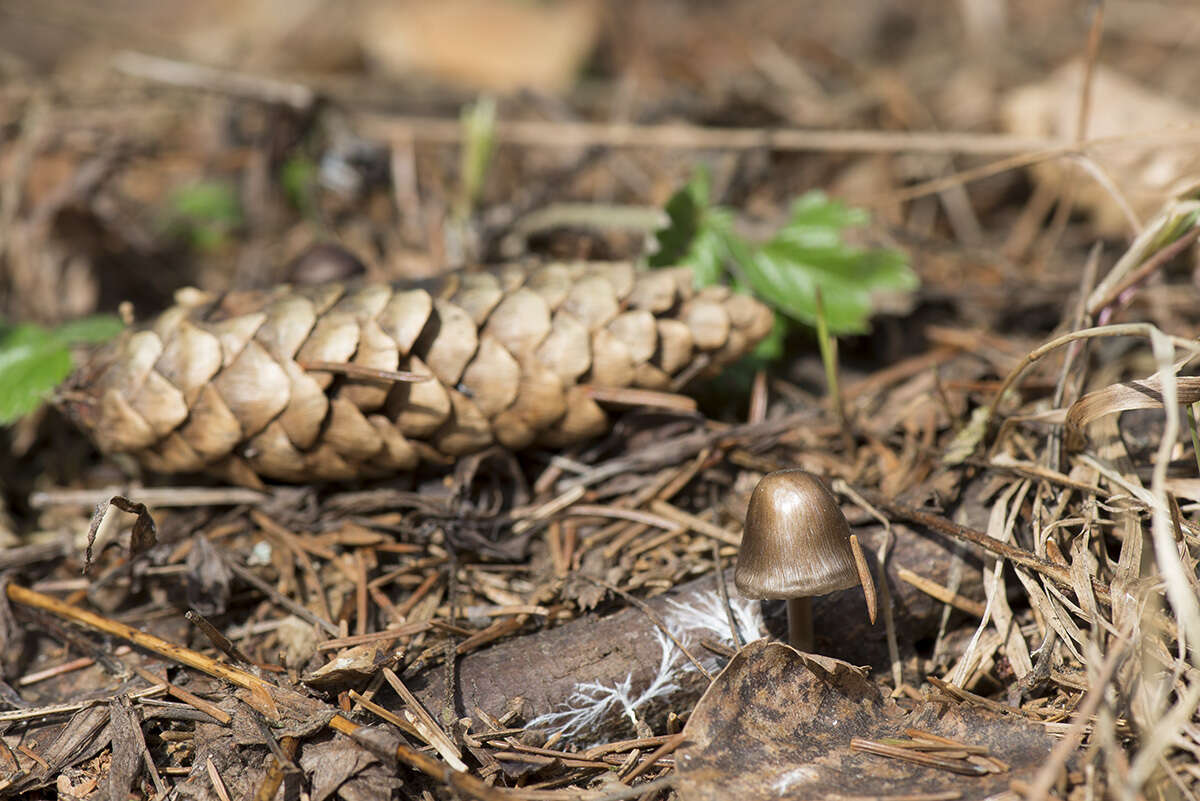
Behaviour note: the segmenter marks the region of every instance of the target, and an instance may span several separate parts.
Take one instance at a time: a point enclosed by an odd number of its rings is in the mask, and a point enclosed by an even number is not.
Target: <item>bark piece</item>
[[[296,361],[302,364],[308,362],[322,362],[343,363],[348,361],[357,349],[359,337],[359,327],[353,315],[333,311],[319,318],[311,334],[297,353]],[[311,374],[323,391],[327,389],[335,377],[326,371],[316,371]]]
[[[647,310],[653,314],[663,313],[672,307],[677,299],[677,283],[673,276],[663,271],[650,271],[640,275],[628,299],[628,303],[631,308]]]
[[[574,283],[564,301],[562,308],[571,313],[582,322],[588,331],[593,331],[605,325],[617,315],[619,310],[616,294],[612,285],[597,275],[589,275]]]
[[[779,642],[755,642],[738,652],[694,708],[684,729],[684,740],[676,754],[679,796],[700,801],[727,799],[800,801],[830,798],[830,788],[854,797],[927,797],[940,793],[963,799],[985,799],[1008,793],[1012,782],[1031,783],[1057,742],[1038,723],[1015,716],[1004,716],[965,705],[948,709],[944,703],[926,702],[907,714],[870,678],[844,662],[800,653]],[[907,760],[877,756],[852,747],[852,737],[875,742],[888,738],[905,739],[908,726],[981,749],[1004,764],[1004,770],[992,770],[948,749],[923,755],[940,759],[939,769]]]
[[[561,264],[550,264],[534,270],[525,283],[526,288],[540,295],[550,309],[556,309],[563,303],[569,292],[571,283],[570,273],[566,266]]]
[[[592,366],[588,382],[599,386],[622,387],[632,384],[634,377],[634,361],[629,349],[624,342],[607,329],[600,329],[593,334],[591,347],[592,351]]]
[[[409,353],[425,326],[432,312],[433,302],[428,292],[420,289],[396,292],[380,314],[377,320],[382,330],[396,342],[402,355]]]
[[[551,331],[536,352],[537,358],[556,373],[564,383],[573,383],[590,368],[592,354],[587,326],[576,316],[567,310],[560,310],[554,315]]]
[[[477,706],[490,714],[499,715],[519,687],[526,719],[570,711],[572,694],[585,690],[584,683],[611,690],[626,682],[633,697],[644,696],[657,679],[679,685],[677,693],[650,699],[635,711],[654,725],[670,709],[690,708],[708,684],[676,650],[668,673],[661,676],[664,650],[657,627],[642,610],[630,607],[605,617],[586,616],[566,624],[492,645],[487,649],[464,656],[459,663],[457,697],[460,710],[469,712]],[[903,659],[912,656],[914,643],[936,634],[944,606],[899,578],[896,567],[907,568],[945,585],[957,559],[963,559],[955,545],[936,535],[893,524],[896,539],[889,557],[886,579],[893,599],[896,629]],[[884,624],[869,625],[861,592],[851,589],[813,599],[817,652],[857,665],[870,665],[878,675],[889,671]],[[670,625],[693,653],[714,674],[721,665],[698,641],[702,638],[718,640],[730,637],[725,613],[719,602],[715,575],[709,574],[647,601],[653,612]],[[633,726],[622,708],[617,705],[574,733],[579,742],[631,735]],[[428,708],[441,709],[444,671],[432,668],[406,682]],[[778,638],[786,632],[781,602],[751,602],[740,598],[733,587],[733,569],[728,569],[725,576],[734,607],[768,610],[767,623]],[[981,597],[978,561],[969,551],[965,557],[976,569],[968,568],[958,591],[969,597]],[[875,568],[872,554],[882,542],[883,528],[873,525],[854,528]],[[761,636],[746,625],[748,615],[737,615],[747,641]],[[544,726],[566,725],[571,716],[560,716]]]
[[[608,331],[628,348],[630,358],[635,366],[647,362],[653,355],[657,346],[657,332],[653,315],[647,310],[636,310],[621,313],[609,324]]]
[[[222,366],[221,347],[216,337],[185,320],[174,327],[171,337],[166,343],[154,368],[163,378],[181,391],[186,404],[192,404],[204,386],[208,384]]]
[[[223,399],[229,410],[239,422],[243,436],[252,436],[261,430],[287,406],[290,383],[285,372],[263,347],[255,342],[249,342],[234,361],[214,379],[211,385]]]
[[[671,374],[680,370],[689,363],[693,355],[693,339],[691,331],[687,324],[675,319],[661,319],[657,321],[658,335],[658,346],[653,362],[666,373]]]

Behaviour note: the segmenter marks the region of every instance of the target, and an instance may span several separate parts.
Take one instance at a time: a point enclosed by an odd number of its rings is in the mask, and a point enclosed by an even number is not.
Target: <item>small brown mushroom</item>
[[[799,469],[787,469],[770,473],[762,478],[751,494],[734,582],[742,596],[755,599],[788,599],[789,643],[800,650],[809,651],[813,646],[812,597],[862,584],[871,622],[875,620],[875,590],[865,558],[834,496],[816,476]]]

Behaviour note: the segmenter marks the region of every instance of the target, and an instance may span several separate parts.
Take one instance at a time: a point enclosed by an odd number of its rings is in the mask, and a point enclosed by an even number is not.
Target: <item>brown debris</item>
[[[1158,228],[1170,188],[1194,184],[1196,116],[1189,3],[1158,4],[998,3],[923,4],[852,0],[819,8],[776,1],[494,4],[481,25],[452,4],[403,3],[391,21],[366,12],[387,0],[289,5],[268,0],[123,3],[121,10],[12,0],[0,28],[0,317],[51,325],[102,310],[145,322],[61,400],[93,415],[106,460],[46,409],[0,432],[0,555],[13,598],[30,588],[61,606],[0,603],[0,796],[137,797],[582,801],[803,795],[808,771],[823,779],[813,798],[936,801],[977,797],[1052,799],[1196,796],[1196,672],[1184,645],[1197,642],[1198,479],[1183,409],[1194,393],[1196,195],[1174,201],[1170,236]],[[871,333],[841,340],[841,417],[809,338],[793,330],[778,361],[757,372],[748,414],[734,375],[685,399],[686,381],[749,348],[771,321],[748,296],[697,287],[685,269],[637,272],[666,203],[702,162],[732,230],[764,242],[808,187],[870,210],[875,223],[849,236],[906,250],[923,285],[902,298],[877,296]],[[788,466],[815,472],[832,485],[878,581],[882,625],[868,628],[852,593],[818,604],[816,655],[756,667],[733,635],[781,634],[780,612],[724,592],[750,490],[763,473]],[[534,62],[567,91],[497,95],[495,128],[481,133],[456,113],[487,107],[453,79],[488,84]],[[92,507],[118,494],[148,508],[156,538],[117,517],[88,562],[78,545]],[[429,72],[380,83],[413,32],[440,20],[439,60],[416,59]],[[219,189],[232,204],[213,231],[186,215],[190,190]],[[206,471],[227,482],[295,481],[263,491],[174,485],[163,474]],[[517,15],[569,37],[505,37]],[[712,699],[736,683],[761,707],[733,709]],[[480,176],[467,164],[483,138],[496,146]],[[493,270],[456,271],[499,258],[522,260]],[[567,731],[589,703],[606,714]],[[495,41],[518,55],[499,70]],[[56,612],[91,612],[65,625]]]
[[[803,655],[781,643],[758,641],[739,651],[697,704],[684,730],[686,739],[677,752],[678,792],[689,799],[819,799],[853,797],[929,797],[940,792],[954,791],[953,799],[984,799],[1008,789],[1010,781],[1034,776],[1054,742],[1035,724],[927,703],[908,711],[883,696],[876,685],[844,661]],[[781,706],[774,699],[782,696],[790,700]],[[886,757],[880,760],[859,752]],[[901,732],[914,740],[899,739]]]

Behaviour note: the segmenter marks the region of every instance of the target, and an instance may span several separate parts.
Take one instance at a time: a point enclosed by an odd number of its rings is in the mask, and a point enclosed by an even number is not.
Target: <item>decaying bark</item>
[[[682,377],[717,369],[742,355],[770,331],[773,315],[763,304],[719,286],[693,292],[691,271],[685,268],[639,272],[627,263],[555,263],[531,269],[517,267],[453,275],[436,288],[330,284],[215,296],[192,289],[177,292],[176,305],[148,325],[99,350],[72,378],[62,396],[68,413],[107,452],[132,454],[155,472],[212,472],[243,485],[259,486],[263,477],[299,482],[355,479],[409,470],[422,461],[448,462],[496,443],[515,450],[537,442],[554,447],[582,440],[607,430],[607,418],[584,385],[669,390]],[[428,378],[416,381],[395,381],[400,370]]]
[[[555,628],[503,642],[460,659],[458,670],[457,712],[474,717],[476,708],[498,717],[516,695],[524,698],[523,715],[551,730],[587,722],[567,732],[569,737],[585,741],[628,734],[631,714],[618,702],[596,720],[584,721],[589,698],[593,707],[626,685],[625,700],[645,699],[633,713],[652,722],[668,709],[689,710],[708,682],[676,648],[672,657],[656,625],[643,610],[630,607],[607,617],[587,616]],[[895,622],[902,657],[913,654],[915,643],[935,635],[945,606],[897,577],[900,566],[943,584],[952,583],[951,571],[961,570],[961,593],[975,598],[981,593],[978,566],[962,566],[963,554],[943,538],[894,525],[897,537],[888,564],[888,586],[894,602]],[[817,651],[887,674],[889,661],[882,618],[873,628],[868,622],[861,591],[856,588],[813,599]],[[647,602],[655,615],[671,627],[695,658],[714,674],[722,662],[701,640],[730,641],[729,627],[716,602],[716,576],[710,575],[678,587]],[[430,710],[440,710],[444,703],[444,670],[431,669],[412,679],[412,689]],[[876,551],[884,535],[878,526],[855,529],[866,547]],[[678,688],[646,699],[647,690],[656,684],[673,683]],[[734,605],[751,603],[737,596],[729,569],[726,577]],[[776,636],[784,635],[782,615],[768,621]],[[758,638],[759,632],[743,630],[746,639]],[[664,676],[664,654],[670,659]],[[558,717],[537,719],[558,712]]]

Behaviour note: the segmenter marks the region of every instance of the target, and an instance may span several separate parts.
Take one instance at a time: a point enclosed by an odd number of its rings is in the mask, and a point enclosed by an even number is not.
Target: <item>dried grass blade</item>
[[[1068,431],[1077,433],[1094,420],[1112,414],[1133,410],[1162,408],[1164,404],[1163,381],[1159,374],[1146,379],[1122,382],[1088,393],[1071,405],[1065,418]],[[1176,389],[1174,396],[1177,402],[1190,404],[1200,401],[1200,377],[1188,376],[1175,376]],[[1176,365],[1175,370],[1183,365]]]
[[[990,772],[983,767],[958,759],[952,759],[877,742],[860,738],[853,738],[850,745],[851,749],[902,760],[940,769],[962,775],[978,776]]]

